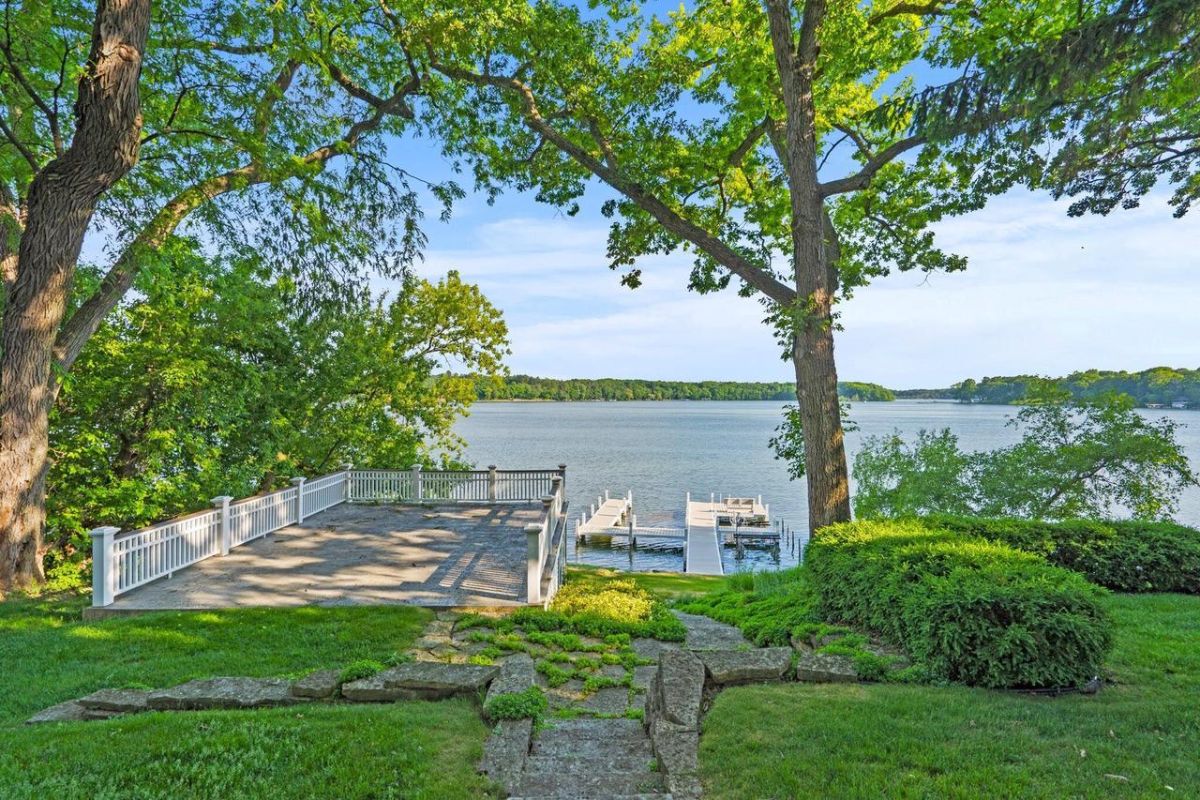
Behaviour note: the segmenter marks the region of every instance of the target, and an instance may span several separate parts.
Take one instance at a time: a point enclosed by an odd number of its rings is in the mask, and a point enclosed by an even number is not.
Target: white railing
[[[528,502],[551,497],[555,520],[563,514],[566,464],[554,470],[499,470],[493,466],[481,471],[423,471],[418,465],[408,470],[353,470],[346,464],[342,470],[309,481],[298,477],[289,488],[237,501],[228,496],[213,498],[214,509],[195,513],[122,534],[117,527],[100,527],[91,531],[93,542],[93,606],[109,606],[118,595],[213,556],[225,555],[234,547],[250,542],[343,502]],[[544,546],[549,548],[554,530],[552,526]],[[536,585],[540,593],[542,572]],[[543,549],[541,564],[547,563]]]
[[[543,511],[540,521],[526,526],[527,558],[527,598],[529,603],[548,605],[561,583],[565,568],[566,510],[564,476],[556,476],[552,478],[550,493],[542,497]],[[543,583],[549,575],[548,587],[543,590]]]

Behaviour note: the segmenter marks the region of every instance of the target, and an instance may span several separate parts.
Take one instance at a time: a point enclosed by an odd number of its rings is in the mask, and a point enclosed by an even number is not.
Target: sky
[[[942,387],[967,377],[1014,374],[1060,375],[1087,368],[1138,370],[1154,366],[1200,367],[1200,231],[1194,214],[1175,220],[1163,194],[1147,197],[1141,208],[1082,218],[1068,217],[1065,203],[1020,188],[995,199],[981,211],[942,222],[936,230],[944,248],[970,258],[967,271],[953,274],[895,274],[860,290],[840,307],[842,329],[835,338],[840,378],[881,383],[892,388]],[[430,243],[418,273],[433,277],[455,268],[503,310],[512,339],[511,372],[549,377],[612,377],[683,380],[787,381],[793,377],[756,302],[732,291],[702,296],[686,290],[691,261],[687,254],[642,259],[643,286],[633,291],[622,286],[605,259],[606,221],[597,213],[602,194],[587,197],[582,214],[571,218],[524,195],[509,193],[492,206],[474,195],[458,204],[450,223],[427,222]],[[450,174],[433,150],[416,154],[410,141],[404,148],[409,159],[437,178]]]

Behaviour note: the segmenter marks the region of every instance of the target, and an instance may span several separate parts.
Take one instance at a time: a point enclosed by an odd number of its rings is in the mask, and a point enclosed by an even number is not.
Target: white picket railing
[[[561,585],[565,568],[566,508],[564,476],[554,476],[551,481],[551,491],[542,497],[543,513],[540,521],[526,526],[527,554],[527,599],[529,603],[548,605]],[[549,585],[543,590],[543,582],[549,575]]]
[[[424,471],[418,466],[408,470],[353,470],[347,464],[341,471],[310,480],[295,478],[292,487],[237,501],[228,496],[213,498],[214,509],[191,514],[123,534],[115,526],[92,529],[93,544],[93,606],[110,606],[116,596],[210,557],[227,554],[230,549],[269,534],[343,502],[465,502],[469,503],[526,502],[553,497],[546,510],[556,520],[562,515],[565,501],[565,464],[554,470],[502,471],[493,466],[481,471]],[[539,546],[540,564],[545,565],[555,522]],[[537,587],[540,594],[542,573],[539,567]]]

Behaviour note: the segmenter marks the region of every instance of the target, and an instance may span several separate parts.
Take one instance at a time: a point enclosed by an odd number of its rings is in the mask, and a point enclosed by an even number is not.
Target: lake
[[[681,525],[686,492],[698,498],[711,495],[761,496],[769,504],[772,522],[780,520],[796,533],[777,549],[724,549],[726,571],[794,566],[807,534],[807,512],[804,483],[790,481],[784,464],[774,458],[768,442],[780,420],[782,403],[773,401],[719,402],[572,402],[478,403],[455,430],[468,441],[467,458],[479,468],[493,463],[503,469],[546,468],[566,462],[568,494],[573,518],[606,489],[616,495],[632,489],[638,525]],[[852,404],[849,417],[859,428],[846,435],[851,460],[864,437],[898,431],[909,438],[920,429],[951,428],[964,449],[985,450],[1010,444],[1020,437],[1006,422],[1017,412],[1014,407],[962,404],[943,401],[899,401]],[[682,563],[681,548],[668,546],[586,545],[576,549],[573,535],[568,542],[570,561],[641,570],[680,570]],[[1178,434],[1193,465],[1200,463],[1200,411],[1142,411],[1148,416],[1166,416],[1187,425]],[[1181,523],[1200,526],[1200,489],[1188,489],[1176,516]]]

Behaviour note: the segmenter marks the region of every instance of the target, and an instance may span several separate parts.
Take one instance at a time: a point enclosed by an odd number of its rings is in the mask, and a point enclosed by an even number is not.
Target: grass
[[[1046,798],[1123,798],[1195,796],[1200,779],[1200,704],[1200,600],[1197,596],[1163,595],[1114,595],[1105,600],[1116,622],[1116,646],[1107,666],[1115,682],[1093,697],[1074,695],[1053,699],[976,689],[885,684],[831,685],[780,684],[737,687],[721,693],[705,720],[699,755],[707,798],[785,798],[808,796],[925,798],[1025,797]]]
[[[82,622],[79,615],[86,598],[62,595],[39,598],[11,598],[0,605],[0,775],[0,798],[94,797],[99,798],[257,797],[426,798],[491,796],[488,783],[474,772],[488,730],[471,702],[405,703],[356,706],[317,705],[252,712],[155,713],[105,721],[24,727],[22,720],[41,708],[106,687],[164,687],[191,679],[227,675],[297,677],[317,668],[345,668],[357,661],[388,662],[411,645],[430,618],[429,612],[411,607],[247,609],[214,612],[160,613]]]
[[[635,573],[585,565],[571,565],[567,569],[568,580],[600,586],[613,579],[631,579],[640,587],[665,600],[670,600],[682,596],[706,593],[724,587],[726,579],[720,576],[705,576],[676,573]]]

